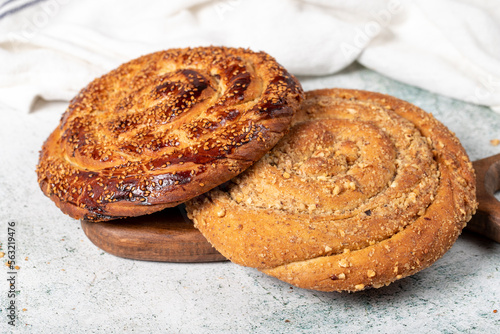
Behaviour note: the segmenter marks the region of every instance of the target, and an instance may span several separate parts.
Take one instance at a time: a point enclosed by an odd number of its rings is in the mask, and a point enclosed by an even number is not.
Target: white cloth
[[[27,112],[37,97],[49,100],[69,100],[92,79],[137,56],[158,50],[179,47],[211,45],[239,46],[268,52],[295,75],[323,75],[335,73],[357,60],[365,66],[400,81],[451,97],[491,107],[500,112],[500,12],[497,0],[394,0],[388,1],[332,0],[181,0],[177,1],[149,0],[140,1],[112,0],[103,1],[45,0],[33,4],[28,0],[8,0],[0,4],[0,102]]]

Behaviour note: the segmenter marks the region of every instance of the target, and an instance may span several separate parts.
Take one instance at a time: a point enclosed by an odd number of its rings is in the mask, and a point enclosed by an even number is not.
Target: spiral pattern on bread
[[[325,291],[354,291],[383,286],[428,267],[450,248],[475,210],[475,175],[468,157],[456,137],[431,115],[411,104],[387,95],[355,90],[329,89],[308,92],[304,102],[294,118],[290,132],[267,154],[253,166],[227,184],[188,202],[187,209],[196,226],[220,253],[235,263],[256,268],[267,274],[299,287]]]
[[[40,187],[57,205],[64,212],[77,219],[82,218],[95,221],[146,214],[176,205],[204,192],[228,180],[246,169],[276,144],[286,131],[303,95],[301,87],[297,80],[267,54],[248,50],[219,47],[201,47],[192,49],[174,49],[146,55],[122,65],[109,73],[93,81],[72,100],[59,125],[43,145],[37,170]]]

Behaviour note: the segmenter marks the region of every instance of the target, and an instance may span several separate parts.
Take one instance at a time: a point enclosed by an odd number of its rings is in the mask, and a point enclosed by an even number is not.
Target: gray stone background
[[[151,333],[337,333],[498,333],[500,326],[500,314],[493,311],[500,308],[500,244],[467,232],[463,234],[449,252],[428,269],[381,289],[374,289],[352,294],[324,293],[300,289],[266,276],[255,270],[230,263],[184,264],[146,262],[119,258],[101,251],[87,239],[78,222],[62,214],[39,189],[36,179],[35,168],[42,143],[57,124],[67,103],[38,102],[36,111],[26,114],[0,106],[0,239],[5,252],[8,221],[16,221],[16,241],[18,266],[16,303],[18,310],[17,326],[13,328],[7,324],[8,288],[6,258],[1,258],[0,281],[0,333]],[[356,64],[337,74],[323,77],[300,77],[305,90],[335,87],[364,89],[389,94],[413,103],[431,113],[456,133],[473,160],[500,153],[500,146],[490,145],[490,139],[500,139],[500,115],[487,108],[457,101],[391,80]]]

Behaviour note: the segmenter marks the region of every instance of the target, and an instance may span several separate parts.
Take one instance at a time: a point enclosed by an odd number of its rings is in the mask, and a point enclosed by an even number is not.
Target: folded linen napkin
[[[131,59],[143,54],[167,48],[210,45],[247,47],[268,52],[291,72],[297,75],[320,75],[333,74],[355,61],[392,78],[441,94],[474,103],[490,106],[500,112],[500,12],[495,0],[414,0],[331,1],[325,0],[224,0],[144,1],[110,0],[106,1],[36,0],[7,0],[0,4],[0,102],[23,111],[30,111],[37,97],[49,100],[69,100],[92,79]]]

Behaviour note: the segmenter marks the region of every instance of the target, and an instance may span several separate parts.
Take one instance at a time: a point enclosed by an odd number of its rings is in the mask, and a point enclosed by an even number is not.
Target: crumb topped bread
[[[220,253],[235,263],[257,268],[267,274],[300,287],[326,291],[356,291],[371,287],[379,287],[428,267],[450,248],[476,209],[474,170],[460,142],[448,129],[431,115],[405,101],[381,94],[356,90],[326,89],[308,92],[300,110],[295,115],[290,132],[267,154],[251,168],[231,181],[226,187],[213,190],[188,202],[187,209],[196,226]]]

